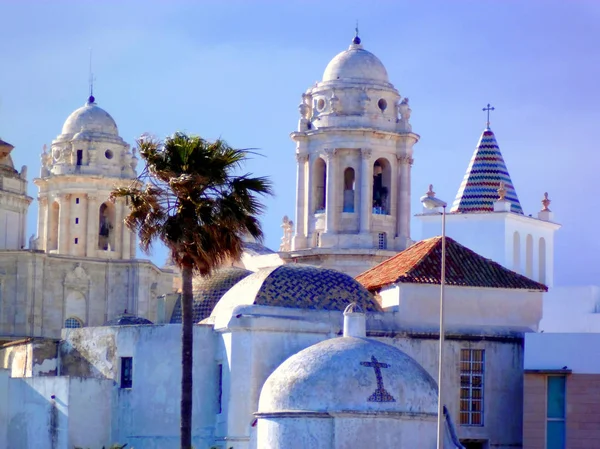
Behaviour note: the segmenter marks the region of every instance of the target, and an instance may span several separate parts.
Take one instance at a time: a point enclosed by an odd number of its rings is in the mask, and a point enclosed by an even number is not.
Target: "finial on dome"
[[[543,206],[542,211],[543,212],[550,212],[549,206],[551,202],[551,201],[548,197],[548,192],[546,192],[545,191],[543,200],[541,202]]]
[[[430,198],[434,198],[435,196],[435,192],[433,190],[433,186],[431,183],[429,186],[429,191],[428,189],[427,196]]]
[[[357,19],[355,30],[355,36],[352,41],[353,44],[357,45],[361,44],[361,40],[359,36],[358,20]]]

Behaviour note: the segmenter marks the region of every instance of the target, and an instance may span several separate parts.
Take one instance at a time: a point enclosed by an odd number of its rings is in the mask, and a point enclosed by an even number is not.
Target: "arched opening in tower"
[[[391,166],[388,160],[384,158],[380,158],[375,161],[373,168],[373,214],[382,215],[389,215],[390,211],[389,203],[390,205],[391,177]]]
[[[58,249],[59,218],[60,212],[60,208],[59,204],[55,200],[50,206],[50,219],[48,225],[48,230],[47,251],[53,251]]]
[[[344,183],[343,212],[349,213],[353,213],[355,210],[355,170],[350,167],[345,169],[344,174]]]
[[[114,251],[115,245],[115,209],[113,203],[105,202],[100,206],[99,213],[98,249],[108,251]]]
[[[315,185],[314,189],[315,209],[315,213],[325,213],[326,197],[327,171],[326,162],[322,158],[318,158],[315,163],[314,173]]]

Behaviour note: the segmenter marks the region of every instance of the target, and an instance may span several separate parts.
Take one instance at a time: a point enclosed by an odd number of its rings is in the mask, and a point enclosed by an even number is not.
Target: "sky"
[[[57,137],[68,114],[83,105],[88,95],[89,50],[93,48],[94,92],[98,105],[108,111],[117,122],[121,136],[130,144],[146,132],[162,138],[179,130],[211,139],[222,138],[235,147],[260,149],[246,169],[254,174],[270,176],[277,194],[266,201],[267,211],[262,218],[268,247],[279,248],[282,216],[295,214],[295,147],[288,134],[296,129],[301,94],[320,78],[329,60],[349,46],[357,19],[364,47],[382,60],[395,87],[410,100],[412,129],[422,137],[415,147],[412,176],[413,214],[422,210],[418,200],[432,182],[438,197],[452,203],[486,121],[482,108],[489,102],[496,108],[490,120],[525,213],[536,216],[544,192],[548,191],[556,221],[563,224],[555,239],[555,283],[565,285],[598,283],[600,279],[600,213],[597,205],[600,156],[595,132],[600,124],[599,85],[600,75],[600,1],[507,0],[377,1],[157,1],[54,1],[0,0],[0,137],[14,145],[15,166],[29,165],[29,195],[37,197],[32,178],[39,175],[41,148]],[[28,214],[28,236],[36,231],[37,205],[34,200]],[[148,258],[162,266],[166,251],[157,246]],[[413,219],[412,238],[420,237],[419,224]]]

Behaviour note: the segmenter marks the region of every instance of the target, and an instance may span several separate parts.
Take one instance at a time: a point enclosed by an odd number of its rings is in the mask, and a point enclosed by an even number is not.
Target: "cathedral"
[[[539,331],[544,296],[553,282],[553,236],[560,226],[554,222],[547,194],[537,215],[525,215],[489,121],[481,136],[455,200],[449,211],[424,209],[417,214],[424,240],[413,241],[411,201],[412,152],[420,137],[412,130],[410,101],[396,90],[381,60],[366,49],[357,32],[348,47],[330,60],[320,81],[301,94],[298,127],[290,134],[295,146],[297,181],[294,221],[284,217],[282,245],[277,251],[248,240],[242,259],[194,282],[194,399],[193,444],[196,449],[356,449],[369,447],[436,448],[438,400],[443,404],[443,447],[449,449],[523,448],[523,386],[524,334]],[[136,238],[122,223],[128,206],[125,200],[107,201],[112,188],[135,182],[138,157],[120,136],[115,122],[91,94],[84,106],[72,112],[49,149],[44,148],[40,176],[36,180],[39,208],[37,234],[26,241],[27,169],[15,170],[11,157],[12,145],[0,140],[0,397],[9,398],[0,407],[0,447],[61,449],[126,444],[137,449],[178,448],[179,428],[181,302],[177,269],[136,258]],[[442,247],[446,245],[446,326],[442,384],[438,387],[439,301]],[[447,239],[439,238],[442,218],[447,225]]]

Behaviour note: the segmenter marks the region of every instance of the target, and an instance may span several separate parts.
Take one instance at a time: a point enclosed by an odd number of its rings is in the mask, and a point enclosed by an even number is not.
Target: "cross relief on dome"
[[[373,394],[367,398],[367,402],[396,402],[395,398],[388,392],[384,389],[383,379],[382,375],[381,368],[388,368],[391,366],[388,364],[379,362],[375,356],[371,356],[371,362],[360,362],[361,366],[373,368],[375,373],[377,384],[377,388]]]

